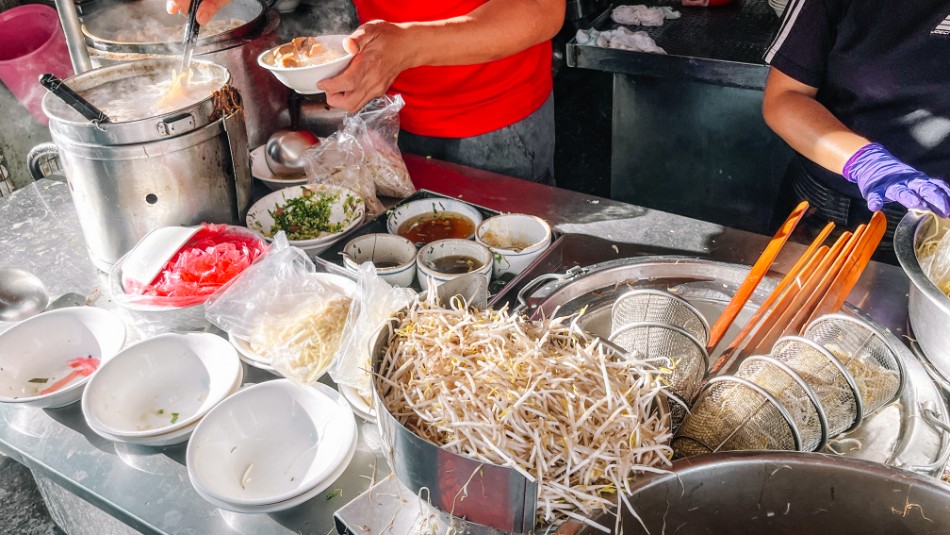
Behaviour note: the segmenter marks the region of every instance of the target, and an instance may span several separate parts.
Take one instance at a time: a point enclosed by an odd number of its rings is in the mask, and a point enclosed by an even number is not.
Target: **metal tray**
[[[610,306],[618,295],[633,288],[648,288],[668,290],[688,300],[712,323],[726,305],[748,272],[748,266],[687,257],[662,257],[626,258],[608,261],[583,268],[575,268],[567,275],[543,275],[537,284],[530,283],[522,288],[520,310],[533,318],[567,314],[586,309],[582,325],[593,334],[606,338],[610,328]],[[929,475],[941,473],[950,453],[950,433],[941,432],[948,427],[947,409],[939,390],[910,350],[888,331],[877,325],[897,350],[907,373],[906,386],[898,400],[871,415],[855,430],[831,440],[822,452],[878,462]],[[768,276],[756,290],[719,347],[712,352],[711,362],[764,300],[779,279]],[[859,309],[846,305],[844,312],[875,323]],[[731,362],[721,373],[732,373],[739,363]]]

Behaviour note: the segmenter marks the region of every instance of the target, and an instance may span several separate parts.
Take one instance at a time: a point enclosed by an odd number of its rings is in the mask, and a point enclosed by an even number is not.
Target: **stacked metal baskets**
[[[866,416],[895,400],[902,390],[905,374],[897,353],[872,325],[850,316],[834,314],[819,317],[807,327],[802,336],[786,336],[776,342],[769,356],[746,357],[734,375],[715,377],[705,384],[672,441],[673,452],[679,457],[719,451],[744,450],[784,450],[815,451],[823,447],[828,439],[857,427]]]
[[[679,401],[671,404],[671,417],[674,429],[679,425],[686,413],[685,407],[701,389],[709,364],[706,349],[709,333],[709,326],[702,314],[686,301],[672,294],[658,290],[640,289],[625,293],[616,299],[611,311],[611,341],[635,357],[650,361],[665,374],[664,379],[670,391]]]

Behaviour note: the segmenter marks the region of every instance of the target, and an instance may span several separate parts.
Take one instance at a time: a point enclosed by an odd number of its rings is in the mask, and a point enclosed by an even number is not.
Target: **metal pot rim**
[[[950,315],[950,297],[946,296],[929,278],[923,271],[916,254],[917,236],[921,226],[936,217],[928,213],[916,213],[909,211],[902,219],[895,230],[894,239],[894,248],[898,261],[913,285],[944,313]]]

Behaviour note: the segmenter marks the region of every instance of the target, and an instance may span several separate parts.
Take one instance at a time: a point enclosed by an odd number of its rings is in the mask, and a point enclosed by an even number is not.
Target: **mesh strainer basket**
[[[801,437],[791,416],[781,402],[761,387],[745,379],[728,376],[721,376],[710,379],[700,393],[699,397],[671,442],[674,454],[679,457],[722,451],[751,450],[801,450]]]
[[[708,356],[702,343],[684,329],[666,324],[654,322],[641,322],[627,325],[612,334],[609,340],[639,358],[652,361],[660,370],[669,370],[669,389],[687,403],[691,402],[699,390],[708,368]]]
[[[833,314],[820,317],[814,321],[806,328],[803,337],[815,341],[835,356],[850,372],[856,383],[861,396],[865,416],[895,400],[902,392],[904,381],[904,372],[902,364],[896,353],[881,334],[869,324],[856,318],[840,314]]]
[[[851,430],[859,424],[863,416],[863,405],[857,385],[848,370],[829,352],[814,341],[795,336],[788,336],[779,339],[772,348],[771,356],[776,360],[784,363],[815,390],[827,421],[828,437],[833,437],[843,432]]]
[[[701,342],[704,347],[708,341],[709,327],[705,317],[694,307],[684,299],[664,291],[649,289],[640,289],[627,292],[618,297],[614,303],[611,310],[612,333],[619,331],[625,326],[636,323],[659,323],[666,324],[683,329]]]
[[[827,440],[827,423],[817,395],[811,387],[788,366],[767,356],[750,356],[744,360],[735,375],[758,385],[778,399],[787,410],[800,433],[802,451],[815,451],[821,448]]]

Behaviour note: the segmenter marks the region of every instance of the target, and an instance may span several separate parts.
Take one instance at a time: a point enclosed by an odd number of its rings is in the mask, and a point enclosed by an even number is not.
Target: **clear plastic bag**
[[[399,128],[399,112],[404,105],[402,97],[398,95],[393,98],[386,96],[375,98],[354,115],[347,115],[340,130],[331,135],[323,142],[307,151],[304,156],[308,180],[312,183],[324,183],[346,187],[359,193],[366,203],[367,211],[371,217],[383,212],[384,208],[376,195],[403,198],[412,194],[415,190],[397,144]]]
[[[311,384],[321,377],[340,350],[340,343],[354,297],[346,288],[317,272],[315,265],[302,250],[288,245],[285,236],[281,231],[275,238],[274,248],[267,257],[250,268],[238,279],[222,292],[212,297],[206,305],[206,315],[209,321],[235,337],[247,342],[253,352],[276,369],[281,374],[299,384]]]
[[[371,346],[378,331],[393,314],[407,306],[415,296],[415,292],[405,288],[393,287],[377,276],[374,266],[367,262],[360,266],[358,279],[359,293],[358,301],[351,310],[339,353],[329,369],[330,376],[337,384],[351,387],[356,390],[363,399],[372,404],[372,387],[371,383],[372,363]]]

